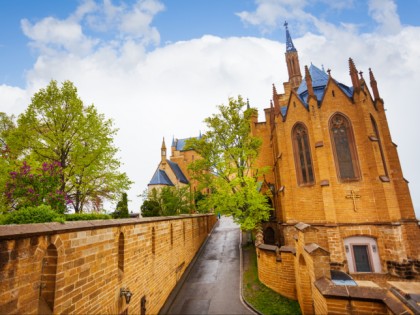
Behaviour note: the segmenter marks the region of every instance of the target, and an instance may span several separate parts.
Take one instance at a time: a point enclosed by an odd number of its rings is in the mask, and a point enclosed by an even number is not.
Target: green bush
[[[50,206],[46,205],[42,205],[35,207],[30,207],[22,208],[18,210],[8,213],[2,215],[0,220],[0,224],[4,225],[11,224],[24,224],[33,223],[56,222],[64,222],[63,216],[52,210]]]
[[[70,214],[66,214],[64,217],[66,222],[67,221],[72,221],[91,220],[102,220],[111,219],[111,216],[106,214],[96,213],[74,213]]]

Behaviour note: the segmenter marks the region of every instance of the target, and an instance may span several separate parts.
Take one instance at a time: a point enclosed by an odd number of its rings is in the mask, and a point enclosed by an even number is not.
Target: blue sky
[[[0,2],[0,111],[17,115],[24,111],[32,95],[52,79],[59,81],[70,80],[78,87],[79,94],[86,104],[94,103],[107,117],[114,119],[115,125],[120,131],[116,139],[124,169],[135,183],[129,194],[132,210],[137,211],[142,200],[136,196],[145,189],[158,163],[161,140],[165,136],[168,146],[172,137],[183,138],[196,135],[204,128],[202,120],[216,111],[214,106],[226,102],[228,97],[241,95],[250,99],[251,105],[258,108],[262,117],[262,109],[268,107],[271,96],[271,84],[275,83],[278,91],[282,91],[282,83],[288,79],[284,58],[284,21],[287,20],[303,66],[312,62],[319,67],[331,68],[333,77],[349,86],[348,58],[352,56],[358,69],[367,73],[369,66],[374,70],[381,95],[384,99],[393,140],[397,143],[405,178],[409,180],[414,204],[420,217],[420,171],[420,149],[415,145],[420,107],[414,101],[420,80],[420,19],[415,16],[420,10],[420,0],[401,1],[385,0],[222,0],[208,1],[186,0],[96,1],[17,0]]]

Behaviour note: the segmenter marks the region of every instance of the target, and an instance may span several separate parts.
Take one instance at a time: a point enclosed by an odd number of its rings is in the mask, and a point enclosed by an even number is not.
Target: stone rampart
[[[133,219],[86,221],[5,226],[0,226],[0,314],[68,314],[157,314],[213,227],[217,220],[214,215],[181,215],[183,216]],[[125,297],[131,294],[121,295],[121,289],[129,290],[132,295],[128,304]]]

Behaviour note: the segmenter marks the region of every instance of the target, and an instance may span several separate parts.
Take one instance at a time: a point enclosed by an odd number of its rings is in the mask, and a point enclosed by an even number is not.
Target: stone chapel
[[[362,280],[365,285],[364,294],[368,297],[373,287],[388,288],[399,281],[419,281],[420,263],[420,227],[414,211],[407,181],[403,176],[396,145],[392,140],[379,88],[373,72],[369,69],[367,82],[350,57],[348,61],[351,85],[347,86],[334,78],[331,70],[320,69],[314,65],[305,66],[302,74],[297,51],[285,22],[286,38],[286,48],[285,57],[289,78],[283,85],[284,92],[279,94],[274,84],[271,106],[264,110],[265,121],[259,121],[256,112],[251,121],[252,134],[262,139],[263,143],[259,159],[259,166],[270,166],[270,171],[264,176],[262,189],[275,209],[269,221],[263,224],[262,236],[257,241],[259,275],[262,282],[282,294],[299,300],[303,313],[327,313],[332,311],[326,293],[329,289],[332,297],[336,295],[331,288],[339,284],[360,286]],[[356,298],[347,291],[347,295],[340,298],[344,308],[351,308]]]

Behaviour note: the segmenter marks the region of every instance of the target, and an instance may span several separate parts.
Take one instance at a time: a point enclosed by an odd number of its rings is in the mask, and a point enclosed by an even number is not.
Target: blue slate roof
[[[187,178],[186,178],[178,164],[169,160],[167,160],[167,161],[175,175],[179,182],[186,184],[190,183],[189,182]]]
[[[188,149],[189,148],[185,148],[185,144],[188,139],[192,139],[190,138],[186,138],[182,139],[178,139],[174,140],[173,139],[172,146],[175,146],[175,149],[178,151],[187,151]],[[201,131],[198,137],[195,138],[199,139],[202,138]]]
[[[176,144],[176,150],[181,151],[185,150],[184,149],[185,143],[187,139],[188,141],[188,138],[184,139],[177,139]]]
[[[286,22],[285,21],[284,25],[286,29],[286,52],[297,52],[296,48],[295,48],[290,34],[288,28],[288,23]]]
[[[164,170],[160,170],[159,167],[154,174],[151,180],[148,185],[161,185],[174,186],[174,185],[169,178]]]
[[[309,72],[311,76],[314,93],[317,98],[318,102],[322,101],[325,91],[325,89],[329,79],[329,75],[324,71],[311,64],[309,68]],[[297,90],[297,93],[299,97],[305,105],[307,107],[308,92],[307,87],[306,80],[303,80]],[[345,85],[339,82],[335,81],[340,88],[348,97],[352,97],[353,93],[353,88]]]

